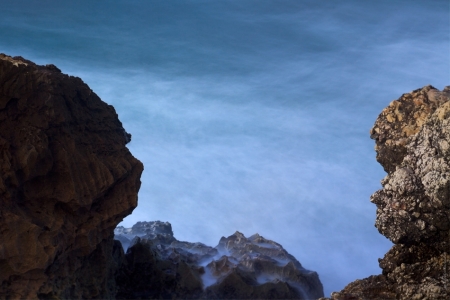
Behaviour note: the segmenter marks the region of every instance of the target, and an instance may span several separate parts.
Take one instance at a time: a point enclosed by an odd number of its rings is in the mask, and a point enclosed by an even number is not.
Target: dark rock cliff
[[[280,245],[257,234],[247,238],[242,233],[237,232],[227,238],[222,237],[215,248],[199,243],[182,242],[175,239],[170,224],[166,222],[154,221],[156,222],[139,222],[131,228],[120,227],[116,229],[116,238],[130,246],[127,252],[125,261],[117,279],[118,290],[117,299],[135,299],[141,297],[147,299],[301,299],[316,299],[323,296],[323,288],[317,273],[303,268],[301,264]]]
[[[115,276],[117,263],[114,257],[121,245],[113,241],[113,231],[117,224],[136,207],[142,164],[130,154],[125,145],[130,141],[130,135],[125,132],[113,107],[103,102],[81,79],[63,74],[54,65],[40,66],[20,57],[10,57],[0,53],[0,298],[24,299],[28,298],[114,298],[116,293]]]
[[[333,299],[450,299],[450,86],[440,92],[430,85],[401,96],[382,111],[371,131],[371,136],[376,142],[377,159],[389,174],[381,181],[383,188],[372,195],[371,200],[377,207],[376,226],[380,233],[387,237],[395,244],[379,262],[383,273],[350,283],[342,292],[332,294]]]

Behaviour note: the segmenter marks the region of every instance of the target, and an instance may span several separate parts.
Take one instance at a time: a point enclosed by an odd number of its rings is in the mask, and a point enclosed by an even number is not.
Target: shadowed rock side
[[[157,222],[139,222],[131,228],[118,227],[115,232],[116,238],[130,245],[120,274],[117,279],[119,290],[116,298],[123,299],[150,298],[213,299],[316,299],[323,296],[323,288],[316,272],[304,269],[299,262],[280,245],[257,234],[247,238],[241,233],[237,232],[227,238],[223,237],[215,248],[199,243],[182,242],[174,239],[170,223]]]
[[[0,284],[0,298],[22,299],[27,298],[113,298],[116,292],[114,274],[117,265],[114,256],[122,250],[113,242],[113,231],[117,224],[136,207],[142,164],[131,155],[125,145],[130,141],[130,135],[125,132],[113,107],[103,102],[81,79],[63,74],[54,65],[40,66],[20,57],[10,57],[0,53]]]
[[[371,195],[371,201],[378,206],[375,227],[395,244],[379,262],[382,269],[382,274],[350,283],[343,291],[333,294],[332,299],[450,299],[450,101],[450,87],[446,87],[441,93],[430,85],[402,96],[399,100],[391,103],[380,115],[371,131],[372,136],[376,141],[377,159],[389,174],[381,181],[383,188]]]

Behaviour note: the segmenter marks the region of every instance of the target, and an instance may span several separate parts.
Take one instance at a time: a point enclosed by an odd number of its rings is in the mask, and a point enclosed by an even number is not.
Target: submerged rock
[[[304,269],[301,264],[280,245],[257,234],[247,238],[241,233],[237,232],[227,238],[222,237],[215,248],[199,243],[182,242],[174,239],[170,223],[157,222],[139,222],[131,228],[118,227],[115,231],[117,239],[131,241],[126,256],[126,261],[118,279],[119,291],[117,297],[123,299],[140,297],[149,298],[176,298],[193,299],[197,298],[214,299],[314,299],[323,296],[323,287],[316,272]]]
[[[40,66],[20,57],[11,57],[0,53],[0,284],[0,299],[70,298],[114,298],[116,291],[114,276],[117,266],[115,255],[120,249],[113,241],[113,231],[117,224],[136,207],[142,164],[133,157],[125,145],[130,141],[130,136],[123,128],[113,107],[103,102],[81,79],[63,74],[54,65]]]
[[[450,86],[440,92],[430,85],[402,96],[399,100],[393,102],[380,114],[371,133],[376,142],[377,159],[389,174],[381,181],[383,188],[372,195],[371,202],[377,205],[377,215],[375,225],[380,232],[395,244],[379,262],[383,274],[352,282],[341,292],[333,294],[333,299],[450,299],[450,293]]]

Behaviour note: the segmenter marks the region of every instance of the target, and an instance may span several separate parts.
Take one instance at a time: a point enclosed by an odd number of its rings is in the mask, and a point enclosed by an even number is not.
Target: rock
[[[116,291],[114,276],[120,259],[120,246],[113,242],[113,231],[117,224],[136,207],[142,164],[131,155],[125,145],[131,138],[125,131],[113,107],[103,102],[81,79],[63,74],[54,65],[40,66],[20,57],[11,57],[0,53],[0,271],[0,299],[49,298],[114,298]]]
[[[118,299],[149,298],[220,299],[311,299],[323,297],[323,287],[316,272],[304,269],[299,262],[280,245],[257,234],[247,238],[241,233],[237,232],[227,238],[222,237],[217,246],[213,248],[200,243],[183,242],[175,240],[170,223],[157,222],[140,222],[128,229],[121,227],[116,228],[116,239],[125,238],[132,241],[126,255],[126,261],[117,280],[119,288]]]
[[[158,245],[153,244],[150,240],[137,238],[134,242],[134,245],[128,249],[125,262],[120,270],[117,280],[118,290],[117,299],[199,299],[202,293],[202,283],[200,277],[200,270],[195,269],[186,261],[180,259],[176,252],[169,258],[164,258],[158,250]]]
[[[391,103],[379,116],[371,133],[377,144],[377,159],[389,174],[381,181],[383,188],[372,195],[371,200],[377,207],[377,215],[375,225],[380,232],[395,244],[379,262],[383,274],[352,282],[342,291],[333,295],[331,299],[449,299],[450,295],[450,121],[450,87],[446,87],[441,93],[430,85],[406,95]]]
[[[383,167],[387,173],[395,171],[395,167],[401,163],[406,153],[406,145],[409,137],[417,133],[420,129],[429,115],[435,111],[437,107],[448,100],[450,96],[450,90],[446,89],[441,92],[430,85],[423,88],[404,94],[397,100],[392,101],[381,113],[378,117],[373,127],[370,131],[371,137],[376,143],[375,149],[377,153],[377,160]]]

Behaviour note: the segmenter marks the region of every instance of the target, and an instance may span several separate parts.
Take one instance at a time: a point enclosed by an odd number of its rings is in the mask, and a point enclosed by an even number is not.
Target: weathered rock
[[[121,227],[116,229],[116,238],[125,238],[132,241],[126,255],[126,260],[117,281],[119,287],[118,298],[129,299],[141,297],[145,298],[224,299],[312,299],[323,296],[323,288],[317,273],[304,269],[299,262],[280,245],[257,234],[247,238],[241,233],[237,232],[227,238],[222,237],[218,245],[214,248],[198,243],[183,242],[175,240],[170,223],[157,222],[140,222],[128,229]]]
[[[118,299],[198,299],[202,294],[202,283],[200,277],[200,271],[195,268],[185,260],[180,260],[176,253],[169,259],[162,256],[156,247],[161,244],[156,245],[149,240],[137,238],[134,245],[127,250],[126,259],[117,278],[118,291],[116,298]]]
[[[313,299],[323,296],[323,287],[316,272],[310,271],[303,268],[301,264],[278,243],[266,239],[258,234],[255,234],[247,239],[241,232],[237,232],[227,238],[222,237],[216,249],[221,253],[227,253],[217,262],[213,261],[206,266],[213,275],[219,276],[218,283],[208,289],[220,295],[226,295],[230,298],[278,298]],[[235,294],[229,292],[232,285],[227,283],[228,278],[231,274],[238,278],[243,282],[247,282],[247,284],[237,285]]]
[[[383,167],[387,173],[395,171],[395,167],[401,163],[406,153],[406,146],[409,136],[416,134],[420,129],[428,117],[432,113],[443,103],[447,101],[450,96],[450,90],[439,91],[430,85],[423,88],[404,94],[397,100],[392,101],[381,113],[378,117],[373,127],[370,131],[371,137],[376,143],[375,149],[377,153],[377,160]]]
[[[383,188],[372,195],[371,201],[377,205],[377,214],[375,227],[395,244],[379,262],[383,271],[381,275],[371,277],[351,283],[342,291],[333,295],[334,299],[450,299],[450,293],[450,86],[440,92],[429,85],[410,94],[405,94],[397,101],[392,102],[380,115],[371,132],[377,143],[377,159],[389,173],[382,181]]]
[[[20,57],[10,57],[0,53],[0,271],[0,298],[113,298],[116,294],[114,279],[118,247],[113,242],[113,230],[120,221],[133,210],[137,203],[137,192],[140,186],[140,177],[143,165],[131,155],[126,146],[131,136],[125,132],[113,107],[103,102],[81,79],[63,74],[54,65],[40,66]]]

